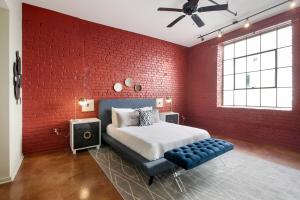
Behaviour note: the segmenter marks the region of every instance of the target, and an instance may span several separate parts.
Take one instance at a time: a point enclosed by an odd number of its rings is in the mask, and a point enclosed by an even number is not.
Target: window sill
[[[223,108],[236,109],[249,109],[260,110],[264,110],[279,111],[292,111],[292,108],[280,108],[264,107],[251,107],[235,106],[219,106],[219,108]]]

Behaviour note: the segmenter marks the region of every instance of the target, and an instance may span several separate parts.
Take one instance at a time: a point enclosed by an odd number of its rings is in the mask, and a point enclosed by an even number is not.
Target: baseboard
[[[8,183],[12,181],[10,177],[5,177],[7,178],[1,178],[0,181],[0,185],[3,184]]]
[[[22,154],[20,159],[16,167],[17,168],[14,168],[11,174],[11,177],[10,178],[12,182],[15,178],[21,166],[22,162],[24,158],[23,154]]]

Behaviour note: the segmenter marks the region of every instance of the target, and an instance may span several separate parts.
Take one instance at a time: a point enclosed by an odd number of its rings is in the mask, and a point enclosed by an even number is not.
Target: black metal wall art
[[[16,60],[13,65],[13,71],[14,75],[13,79],[14,89],[14,93],[16,101],[17,104],[21,103],[21,92],[22,82],[21,65],[21,59],[19,55],[19,51],[16,51]]]

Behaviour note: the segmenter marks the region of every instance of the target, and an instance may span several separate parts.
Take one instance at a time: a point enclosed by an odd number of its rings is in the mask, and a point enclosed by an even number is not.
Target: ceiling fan
[[[196,14],[195,15],[196,12],[203,13],[201,12],[219,11],[223,11],[228,10],[228,3],[224,4],[219,4],[210,6],[200,7],[198,9],[198,4],[199,0],[187,0],[189,1],[184,4],[182,9],[172,8],[158,8],[158,11],[165,11],[178,12],[182,12],[185,14],[183,15],[182,15],[169,24],[167,27],[170,28],[172,27],[181,20],[187,15],[191,16],[192,19],[198,27],[201,27],[205,25],[205,24],[200,17]]]

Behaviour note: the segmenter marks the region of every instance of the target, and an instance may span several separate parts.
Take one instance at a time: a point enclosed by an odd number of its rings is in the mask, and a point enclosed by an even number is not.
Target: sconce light
[[[165,99],[166,103],[170,104],[170,109],[172,113],[172,101],[173,103],[172,97],[166,97],[166,101]]]
[[[87,99],[83,97],[81,97],[78,102],[79,105],[82,106],[86,106],[87,104]]]
[[[75,97],[74,104],[75,117],[75,121],[77,116],[76,117],[77,103],[82,107],[82,106],[86,106],[87,104],[87,99],[84,97],[80,97],[82,98],[77,99],[77,97]]]

